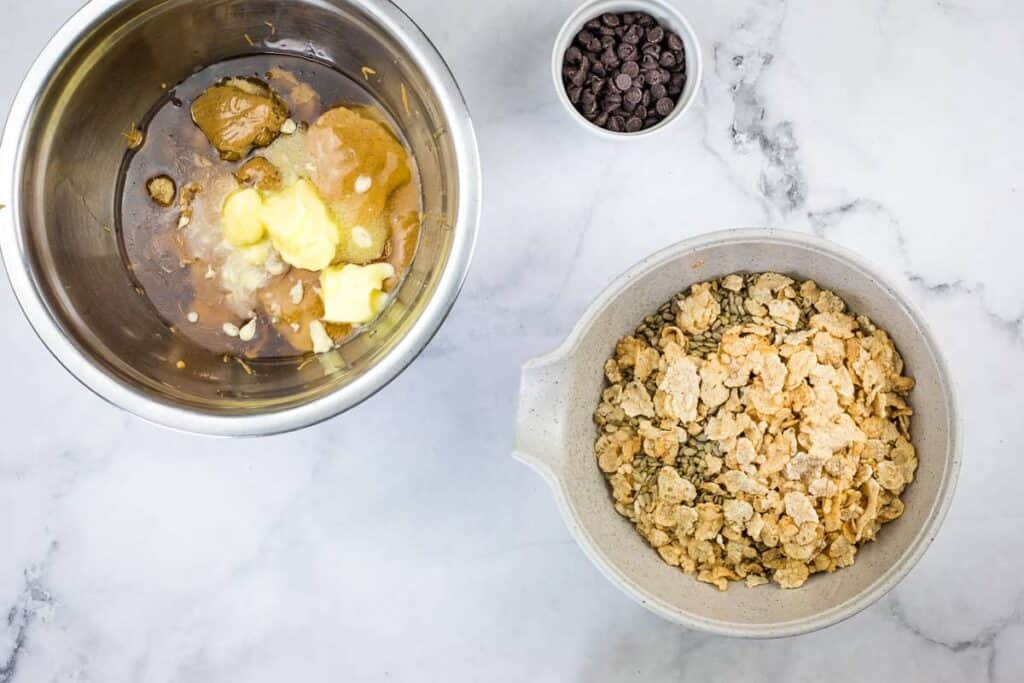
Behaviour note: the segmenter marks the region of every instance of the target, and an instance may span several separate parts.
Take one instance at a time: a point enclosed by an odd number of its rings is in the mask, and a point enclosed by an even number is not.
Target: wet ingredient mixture
[[[415,163],[392,121],[360,85],[328,67],[296,57],[263,55],[231,60],[203,69],[172,90],[151,115],[142,146],[129,151],[122,171],[119,231],[128,267],[159,315],[176,331],[208,350],[260,360],[327,352],[363,329],[380,314],[414,258],[420,223],[421,193]]]

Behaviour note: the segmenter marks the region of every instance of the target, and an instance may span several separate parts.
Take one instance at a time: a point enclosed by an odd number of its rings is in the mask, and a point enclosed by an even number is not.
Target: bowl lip
[[[620,141],[634,140],[662,132],[684,116],[695,104],[703,78],[703,56],[699,39],[690,22],[674,5],[664,0],[586,0],[565,20],[554,41],[551,60],[551,72],[557,97],[572,119],[592,133],[607,140]],[[585,119],[570,102],[561,75],[565,52],[571,42],[572,37],[581,30],[585,23],[607,12],[626,12],[630,11],[645,12],[660,19],[665,26],[678,34],[683,41],[687,62],[687,81],[679,100],[671,113],[654,127],[634,132],[615,132],[600,127]]]
[[[28,125],[34,113],[37,97],[63,59],[91,29],[113,13],[130,6],[139,0],[92,0],[70,17],[47,43],[30,68],[11,105],[0,145],[0,196],[6,193],[8,206],[0,212],[0,255],[16,299],[34,332],[60,364],[83,385],[104,400],[147,421],[182,432],[225,437],[259,436],[283,433],[314,425],[352,408],[388,385],[422,352],[447,318],[465,282],[476,244],[482,204],[482,176],[478,146],[467,103],[447,63],[430,39],[404,11],[388,0],[358,0],[354,2],[386,30],[399,37],[435,89],[444,96],[439,98],[458,163],[458,213],[452,229],[455,236],[435,291],[412,327],[381,360],[349,384],[313,401],[286,409],[249,415],[219,415],[172,405],[152,398],[105,371],[64,334],[44,302],[21,231],[21,202],[18,190],[22,185],[22,169]],[[319,4],[318,0],[301,0]]]
[[[671,606],[650,593],[615,566],[601,553],[568,498],[568,486],[564,478],[535,459],[516,456],[538,471],[552,488],[564,521],[584,552],[607,579],[634,600],[661,617],[686,627],[722,636],[761,639],[779,638],[805,634],[832,626],[857,614],[883,597],[899,583],[917,564],[939,532],[953,499],[962,461],[962,428],[955,383],[947,363],[922,314],[915,304],[864,258],[844,247],[819,237],[793,231],[770,228],[742,228],[715,231],[682,241],[654,253],[627,270],[609,284],[587,309],[564,342],[552,352],[528,361],[524,367],[541,367],[566,361],[574,355],[602,310],[644,275],[668,263],[681,260],[703,248],[752,242],[779,244],[815,250],[836,258],[877,283],[901,306],[916,328],[936,366],[951,419],[939,492],[920,530],[891,567],[859,594],[848,600],[807,617],[782,622],[754,624],[710,618]]]

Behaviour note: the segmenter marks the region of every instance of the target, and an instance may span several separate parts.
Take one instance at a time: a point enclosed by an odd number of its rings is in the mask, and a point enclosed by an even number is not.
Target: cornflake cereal
[[[917,461],[909,430],[912,411],[906,400],[915,382],[903,374],[903,361],[887,334],[868,319],[849,311],[841,298],[811,281],[800,283],[777,273],[737,275],[695,285],[643,320],[633,336],[622,338],[604,368],[607,384],[594,417],[601,432],[595,446],[598,465],[608,481],[616,510],[629,519],[666,562],[724,591],[732,580],[755,586],[773,581],[784,588],[798,588],[813,574],[853,565],[859,545],[874,539],[882,525],[899,517],[905,507],[899,496],[914,477]]]

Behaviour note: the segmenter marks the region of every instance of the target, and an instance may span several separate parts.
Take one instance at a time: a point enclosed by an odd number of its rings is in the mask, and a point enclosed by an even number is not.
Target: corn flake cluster
[[[643,321],[633,336],[622,338],[604,368],[608,383],[594,417],[601,432],[595,446],[598,464],[610,485],[616,511],[629,519],[666,562],[724,591],[732,580],[754,586],[773,581],[785,588],[798,588],[813,574],[853,565],[859,545],[874,539],[882,525],[899,517],[905,508],[899,496],[914,477],[918,460],[908,432],[912,411],[906,399],[915,382],[903,374],[903,361],[887,334],[868,319],[848,311],[843,299],[807,280],[801,284],[777,273],[731,276],[695,285]]]

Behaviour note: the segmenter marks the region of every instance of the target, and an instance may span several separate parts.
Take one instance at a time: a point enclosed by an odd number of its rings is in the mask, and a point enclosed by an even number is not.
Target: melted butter
[[[266,232],[264,220],[264,209],[262,196],[257,190],[250,188],[235,192],[227,197],[222,212],[222,220],[225,239],[233,246],[241,248],[256,244],[262,240]]]
[[[315,271],[324,269],[335,260],[342,231],[311,181],[301,179],[279,192],[262,193],[252,188],[237,191],[226,198],[222,214],[225,239],[234,247],[249,247],[261,241],[265,235],[286,264],[299,268]]]
[[[411,159],[405,149],[371,109],[364,107],[337,107],[324,113],[308,130],[281,137],[264,151],[264,156],[277,167],[285,185],[307,177],[314,183],[337,221],[341,235],[336,261],[357,264],[369,264],[382,258],[393,235],[397,215],[403,213],[402,222],[407,223],[411,214],[418,221],[417,211],[403,211],[403,207],[418,208],[418,184],[410,182],[413,176]],[[419,235],[417,231],[404,230],[404,236]],[[399,270],[404,272],[407,262]]]
[[[418,214],[393,211],[392,201],[408,194],[401,191],[412,187],[409,159],[404,149],[380,122],[356,110],[341,107],[325,112],[309,130],[278,139],[264,154],[277,168],[287,187],[279,192],[260,192],[250,187],[228,196],[223,212],[225,237],[233,246],[249,248],[267,236],[286,263],[311,271],[325,271],[321,277],[326,322],[362,324],[376,317],[384,300],[385,283],[392,285],[395,273],[407,269],[418,233]],[[364,265],[380,260],[387,250],[390,257],[384,267],[324,269],[332,263]]]
[[[295,267],[315,271],[324,269],[334,261],[341,238],[339,227],[327,206],[321,198],[315,186],[307,180],[303,179],[281,192],[269,195],[264,202],[264,219],[270,239],[284,261]]]
[[[373,320],[383,308],[387,298],[384,292],[384,282],[395,275],[394,267],[387,263],[377,263],[367,266],[347,265],[325,269],[320,275],[321,293],[324,304],[323,320],[335,323],[360,324]]]

